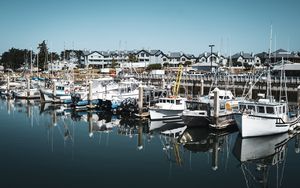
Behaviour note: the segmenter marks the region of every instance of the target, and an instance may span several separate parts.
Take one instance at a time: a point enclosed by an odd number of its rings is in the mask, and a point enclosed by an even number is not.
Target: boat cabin
[[[271,103],[253,102],[240,102],[238,106],[239,111],[241,112],[250,113],[248,114],[266,115],[275,116],[282,115],[286,114],[287,110],[286,104],[284,103]]]
[[[178,105],[182,105],[183,103],[183,102],[182,98],[160,98],[159,101],[159,103],[174,104]]]
[[[197,110],[201,111],[205,111],[209,112],[211,107],[210,108],[210,103],[205,103],[197,101],[186,101],[186,108],[187,110],[196,111],[196,110],[199,111]]]

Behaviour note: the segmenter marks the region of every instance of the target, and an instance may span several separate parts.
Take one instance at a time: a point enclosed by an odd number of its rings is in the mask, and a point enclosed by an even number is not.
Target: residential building
[[[225,66],[227,62],[227,59],[222,55],[218,52],[219,53],[209,53],[205,52],[205,53],[200,54],[198,58],[198,62],[203,63],[205,62],[210,63],[212,60],[212,62],[220,65]]]
[[[252,66],[256,64],[260,65],[261,63],[261,61],[259,57],[258,56],[254,56],[253,53],[249,53],[239,52],[241,53],[237,53],[232,56],[231,59],[233,63],[233,67],[235,65],[241,65],[243,67],[247,64]]]

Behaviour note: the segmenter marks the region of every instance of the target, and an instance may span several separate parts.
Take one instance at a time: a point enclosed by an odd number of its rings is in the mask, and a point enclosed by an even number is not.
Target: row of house
[[[171,67],[178,67],[179,64],[194,64],[198,62],[208,62],[212,61],[215,63],[222,64],[226,65],[228,59],[218,53],[205,53],[201,54],[197,57],[193,55],[180,52],[175,52],[165,53],[160,50],[142,50],[138,51],[114,51],[110,52],[100,51],[94,51],[90,52],[85,50],[81,59],[81,64],[86,65],[84,66],[94,65],[102,67],[106,67],[110,65],[114,62],[119,64],[122,67],[127,67],[131,66],[138,67],[146,67],[151,64],[159,64],[163,65],[167,64]]]
[[[167,65],[170,67],[177,67],[181,64],[185,64],[189,65],[195,69],[200,69],[208,71],[212,71],[212,67],[223,66],[239,66],[243,67],[247,65],[248,66],[259,66],[267,62],[276,62],[282,58],[288,59],[293,62],[300,62],[300,58],[298,53],[290,53],[282,49],[280,49],[270,54],[265,52],[257,54],[240,52],[233,55],[229,57],[224,56],[219,53],[203,53],[198,56],[181,52],[173,52],[165,53],[160,50],[118,51],[83,51],[82,55],[79,62],[80,62],[82,66],[91,66],[101,68],[111,67],[113,64],[121,67],[144,68],[152,64],[160,64],[163,66]],[[64,62],[60,63],[56,62],[48,65],[53,70],[58,70],[68,65]],[[74,62],[69,61],[72,65]]]

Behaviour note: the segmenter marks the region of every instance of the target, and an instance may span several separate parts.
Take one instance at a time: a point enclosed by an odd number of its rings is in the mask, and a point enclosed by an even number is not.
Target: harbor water
[[[163,122],[153,122],[118,116],[100,111],[77,111],[67,110],[64,106],[43,104],[38,101],[14,100],[0,99],[0,170],[1,176],[0,187],[174,187],[299,187],[298,176],[300,172],[300,135],[288,133],[260,138],[241,139],[237,129],[214,131],[207,128],[196,128],[190,129],[181,123],[168,124],[164,125]]]

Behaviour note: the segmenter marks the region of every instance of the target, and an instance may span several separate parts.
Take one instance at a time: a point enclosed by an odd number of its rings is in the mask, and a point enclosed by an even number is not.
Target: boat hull
[[[241,114],[235,114],[235,117],[237,125],[240,131],[242,137],[252,137],[259,136],[272,135],[281,133],[288,132],[290,125],[290,123],[279,123],[278,118],[271,118],[260,116],[256,116]]]
[[[167,109],[169,110],[161,109],[150,109],[149,111],[150,115],[150,119],[153,121],[154,120],[168,120],[177,119],[181,119],[182,113],[183,110],[175,110]]]
[[[186,114],[182,116],[182,119],[187,126],[188,127],[208,127],[209,123],[210,125],[211,120],[212,119],[207,116],[200,116],[186,115]]]

